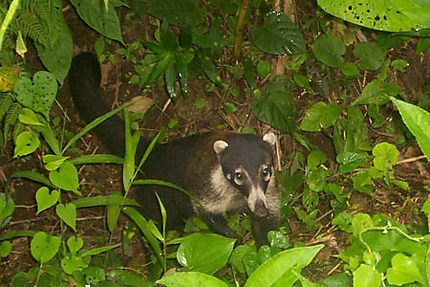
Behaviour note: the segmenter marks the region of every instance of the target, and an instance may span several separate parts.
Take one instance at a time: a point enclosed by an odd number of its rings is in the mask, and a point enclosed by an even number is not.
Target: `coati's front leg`
[[[213,214],[206,212],[202,212],[197,215],[208,224],[210,229],[214,232],[231,238],[236,238],[237,234],[229,227],[226,220],[222,214]]]
[[[279,222],[278,217],[273,216],[263,217],[264,218],[260,217],[251,216],[251,218],[252,234],[256,242],[258,247],[265,245],[268,243],[267,236],[268,232],[273,230],[277,230]]]

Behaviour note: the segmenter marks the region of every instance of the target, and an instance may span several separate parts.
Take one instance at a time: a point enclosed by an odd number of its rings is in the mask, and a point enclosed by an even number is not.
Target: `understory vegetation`
[[[340,1],[334,0],[305,1],[235,0],[128,0],[1,0],[0,10],[0,284],[14,286],[350,286],[358,287],[399,286],[430,286],[430,201],[428,195],[430,184],[428,157],[430,153],[430,2],[407,0]],[[159,204],[163,222],[159,225],[141,215],[141,206],[132,196],[135,185],[162,185],[188,192],[172,183],[141,178],[140,170],[155,144],[201,132],[218,129],[257,134],[271,130],[277,133],[277,176],[282,195],[281,228],[268,234],[269,245],[258,248],[250,235],[250,220],[246,213],[226,214],[230,227],[240,236],[236,240],[211,233],[203,221],[195,217],[188,219],[184,231],[166,230],[166,211],[160,199]],[[69,95],[67,77],[73,55],[88,50],[96,53],[101,63],[103,90],[113,110],[85,126],[80,125]],[[124,158],[108,154],[90,134],[94,127],[117,113],[123,115],[126,146]],[[135,159],[137,144],[141,136],[153,141],[142,158]]]

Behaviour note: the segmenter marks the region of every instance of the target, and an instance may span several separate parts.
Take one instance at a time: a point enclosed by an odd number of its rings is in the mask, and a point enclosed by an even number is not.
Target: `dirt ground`
[[[251,110],[250,104],[251,98],[243,95],[236,99],[219,93],[216,89],[212,92],[206,92],[207,79],[194,79],[190,83],[188,96],[179,96],[175,103],[170,101],[163,87],[156,87],[146,94],[156,102],[155,108],[144,131],[144,137],[151,138],[160,126],[165,125],[172,119],[178,119],[178,126],[167,134],[168,139],[181,137],[191,134],[215,129],[222,124],[234,130],[248,125],[260,133],[270,127],[257,121]],[[429,166],[426,161],[418,160],[395,165],[395,174],[398,179],[406,181],[411,185],[411,190],[407,192],[397,189],[389,190],[380,184],[370,196],[353,191],[349,202],[356,212],[363,212],[371,214],[384,213],[401,223],[411,225],[423,225],[426,221],[425,216],[418,211],[428,194],[424,187],[430,185]],[[57,218],[52,209],[35,217],[36,209],[34,194],[39,186],[29,181],[15,179],[7,181],[14,171],[34,168],[42,172],[40,152],[18,161],[9,159],[11,148],[9,145],[8,154],[0,157],[0,178],[2,185],[8,184],[16,205],[14,217],[2,232],[14,230],[42,230],[48,232],[58,229]],[[332,215],[329,200],[322,196],[319,206],[321,216],[317,219],[321,226],[314,230],[309,230],[295,217],[288,218],[290,242],[300,241],[310,244],[321,242],[327,244],[305,276],[313,280],[323,279],[329,274],[343,271],[341,261],[330,256],[338,253],[349,244],[347,236],[330,225]],[[405,99],[415,104],[421,93],[421,86],[430,79],[430,55],[428,51],[419,55],[415,54],[415,42],[411,41],[403,47],[389,52],[390,56],[402,57],[410,63],[405,73],[391,76],[396,78],[390,80],[399,83],[405,90]],[[102,64],[103,84],[107,100],[114,107],[143,94],[137,86],[128,84],[129,76],[132,71],[131,63],[117,56],[115,63],[106,62]],[[81,188],[84,196],[92,196],[121,190],[121,170],[119,166],[109,165],[87,165],[80,167],[79,172]],[[104,208],[79,210],[77,228],[87,247],[97,246],[100,241],[109,237]],[[17,270],[27,270],[38,265],[31,256],[29,250],[29,237],[19,237],[12,240],[13,248],[12,254],[0,261],[0,285],[6,284]],[[77,17],[72,8],[64,12],[75,42],[74,53],[93,49],[94,41],[98,36]],[[66,80],[57,97],[58,103],[52,112],[52,117],[58,116],[66,120],[66,128],[76,133],[82,126],[71,101]],[[288,156],[297,152],[307,153],[304,149],[288,135],[280,135],[280,147],[282,162],[286,162],[284,168],[289,167]],[[321,148],[329,156],[329,163],[335,164],[335,152],[328,135],[321,133],[306,134],[311,142]],[[326,100],[318,93],[308,94],[298,90],[296,96],[299,114],[303,116],[305,112],[313,103]],[[145,28],[146,18],[123,31],[124,41],[130,43],[142,35],[150,34]],[[78,145],[87,154],[107,151],[96,138],[87,134]],[[137,238],[126,254],[119,254],[127,265],[138,264],[143,252]],[[369,133],[372,143],[384,142],[395,142],[396,136],[385,134],[383,130],[369,128]],[[402,147],[400,160],[415,157],[421,154],[417,145]],[[231,115],[226,115],[221,108],[227,100],[234,103],[239,110]],[[207,105],[202,110],[195,108],[194,103],[197,97],[204,97]],[[235,80],[227,71],[221,70],[221,77],[225,83],[230,84]],[[364,85],[358,81],[354,85],[354,89],[359,93]],[[112,241],[120,242],[121,231],[119,228]],[[387,117],[396,117],[396,111],[387,111]],[[114,43],[108,48],[113,50],[121,46]],[[120,17],[124,19],[126,11],[120,9]],[[120,224],[126,224],[127,218],[121,218]],[[292,203],[300,206],[301,199]],[[75,198],[69,192],[66,197]],[[375,75],[368,74],[368,80]]]

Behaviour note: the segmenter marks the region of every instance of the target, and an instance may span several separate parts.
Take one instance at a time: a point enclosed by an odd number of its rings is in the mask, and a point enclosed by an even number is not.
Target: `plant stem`
[[[15,13],[19,6],[20,2],[20,0],[13,0],[9,7],[5,17],[0,27],[0,53],[2,49],[3,40],[7,29],[15,14]]]
[[[248,10],[249,0],[243,0],[241,4],[241,7],[239,13],[236,27],[235,32],[234,48],[233,55],[237,60],[240,56],[240,52],[241,52],[240,48],[242,41],[242,33],[244,22],[244,20]]]

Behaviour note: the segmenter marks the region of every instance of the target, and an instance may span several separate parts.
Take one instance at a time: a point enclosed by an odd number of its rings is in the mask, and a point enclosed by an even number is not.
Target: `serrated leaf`
[[[319,102],[310,107],[307,111],[299,127],[299,129],[306,131],[319,131],[323,128],[328,128],[332,126],[336,121],[344,108],[343,106],[335,104]]]
[[[256,94],[251,104],[253,112],[259,120],[269,124],[275,129],[292,134],[296,127],[296,118],[297,114],[295,102],[291,94],[290,82],[285,79],[278,79],[269,83],[266,88],[263,95]]]
[[[264,19],[264,25],[259,28],[255,28],[252,32],[252,43],[265,52],[280,55],[292,55],[306,53],[305,45],[303,37],[300,31],[295,24],[291,21],[287,15],[277,12],[273,12],[266,15]]]

